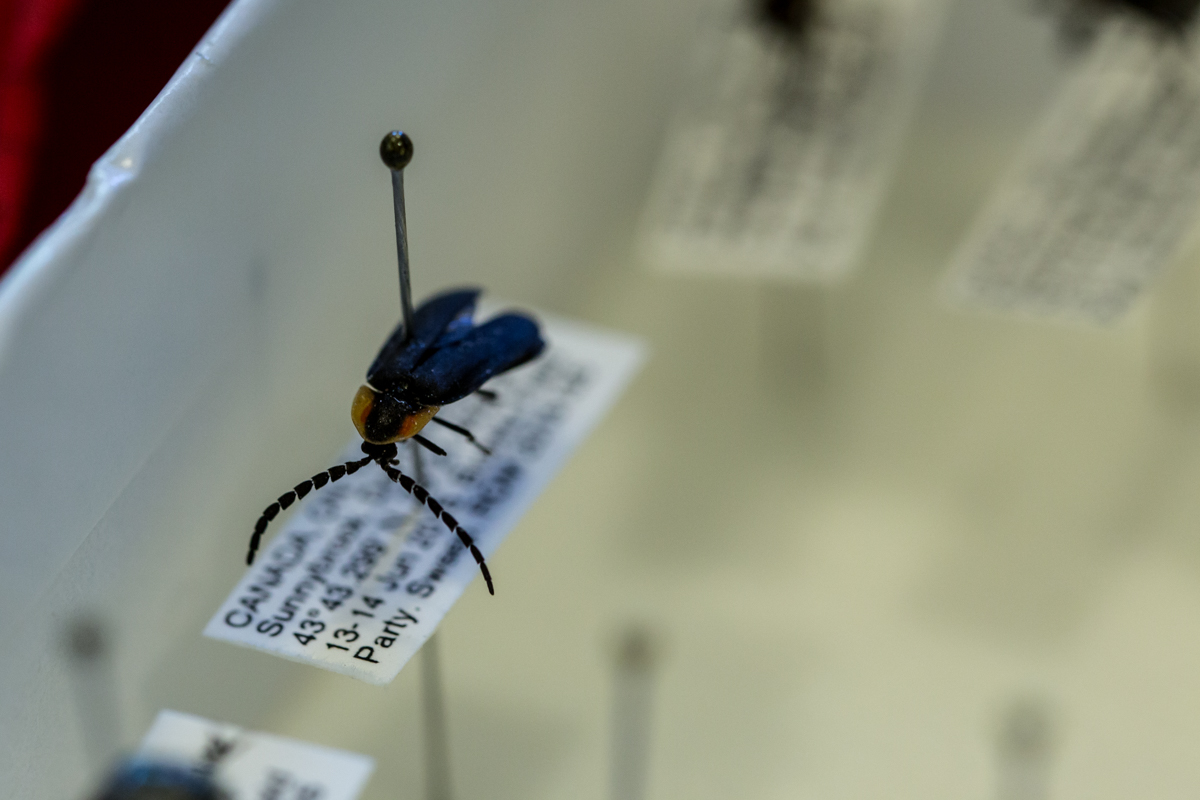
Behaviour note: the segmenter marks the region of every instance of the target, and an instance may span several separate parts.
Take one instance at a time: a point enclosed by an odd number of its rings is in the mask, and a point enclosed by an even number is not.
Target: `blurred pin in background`
[[[646,795],[655,690],[655,670],[658,654],[655,640],[651,632],[643,626],[633,625],[623,631],[618,642],[615,660],[612,721],[610,794],[611,800],[642,800]]]
[[[1010,704],[1001,722],[998,739],[998,779],[997,800],[1046,800],[1049,796],[1049,774],[1053,752],[1054,733],[1051,710],[1044,701],[1036,697],[1020,697]]]
[[[427,800],[452,800],[451,771],[443,689],[438,648],[438,636],[435,632],[421,648],[421,695],[425,765],[425,784]]]
[[[123,742],[115,676],[112,663],[111,638],[106,626],[95,616],[81,615],[71,620],[64,630],[64,647],[69,665],[70,679],[84,746],[91,769],[98,774],[107,768]]]

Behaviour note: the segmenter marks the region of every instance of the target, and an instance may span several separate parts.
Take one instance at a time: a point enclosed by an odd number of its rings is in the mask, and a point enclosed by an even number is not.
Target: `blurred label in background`
[[[827,281],[845,276],[859,260],[884,192],[932,50],[941,15],[941,0],[754,0],[722,3],[710,16],[702,32],[681,107],[668,134],[644,219],[641,245],[644,257],[654,266],[667,270]]]
[[[1173,255],[1196,220],[1200,188],[1200,57],[1189,39],[1170,35],[1150,23],[1123,16],[1107,20],[1081,63],[990,199],[954,260],[947,284],[953,302],[1024,313],[1107,323],[1123,314],[1149,281]]]
[[[381,685],[390,682],[428,637],[480,570],[458,537],[372,463],[352,475],[311,494],[281,529],[206,627],[205,636],[259,649]],[[641,361],[642,345],[630,337],[546,317],[541,318],[548,350],[534,362],[487,382],[500,395],[494,403],[472,396],[443,409],[443,418],[470,429],[492,452],[487,456],[456,435],[436,436],[449,455],[442,458],[422,451],[420,470],[414,463],[415,442],[401,448],[399,468],[422,484],[465,528],[488,557],[619,396]],[[492,565],[497,594],[506,591],[505,571]],[[343,460],[361,458],[358,440],[343,455]],[[297,480],[325,466],[316,465]]]
[[[355,800],[375,767],[373,760],[366,756],[263,733],[248,732],[236,726],[209,721],[200,717],[164,709],[159,714],[143,741],[138,756],[161,761],[210,766],[220,786],[232,793],[234,798],[271,798],[275,800]]]

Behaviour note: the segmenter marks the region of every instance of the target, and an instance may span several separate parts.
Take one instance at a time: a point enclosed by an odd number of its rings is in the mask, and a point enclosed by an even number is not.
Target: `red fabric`
[[[29,187],[33,161],[45,108],[45,99],[41,77],[48,55],[81,0],[6,0],[0,7],[0,142],[0,252],[4,257],[0,263],[7,264],[11,259],[9,252],[18,236],[22,214]]]
[[[151,102],[226,5],[227,0],[191,0],[179,4],[155,0],[0,0],[0,273],[68,206],[83,186],[89,166],[121,136]]]

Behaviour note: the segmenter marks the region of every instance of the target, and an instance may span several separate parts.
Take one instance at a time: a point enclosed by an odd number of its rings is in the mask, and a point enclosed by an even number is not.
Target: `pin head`
[[[390,170],[396,171],[403,170],[410,162],[414,153],[413,143],[409,136],[403,132],[398,130],[388,133],[382,140],[380,146],[380,156],[384,163]]]
[[[99,620],[91,617],[80,617],[73,620],[69,625],[66,633],[67,647],[71,656],[81,662],[92,662],[104,656],[107,644],[104,627]]]

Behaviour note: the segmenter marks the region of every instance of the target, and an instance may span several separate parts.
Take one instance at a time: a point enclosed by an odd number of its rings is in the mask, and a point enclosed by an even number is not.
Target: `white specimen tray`
[[[454,788],[462,798],[606,797],[612,678],[606,643],[625,618],[647,619],[666,640],[654,701],[647,798],[996,798],[999,725],[1012,704],[1039,697],[1053,726],[1049,795],[1097,800],[1194,797],[1200,779],[1200,570],[1197,565],[1200,274],[1183,262],[1115,329],[1098,332],[959,315],[937,306],[934,284],[974,212],[1053,92],[1062,62],[1046,20],[1025,14],[1021,3],[963,0],[949,13],[945,41],[862,270],[841,289],[820,292],[646,275],[631,262],[633,231],[692,34],[693,5],[685,0],[590,2],[237,1],[138,127],[102,161],[79,204],[0,283],[0,781],[7,797],[78,798],[89,774],[61,632],[77,611],[98,613],[111,625],[123,745],[130,748],[162,707],[371,756],[379,766],[361,800],[422,797],[417,670],[407,669],[385,689],[202,638],[199,631],[242,574],[246,534],[268,499],[336,454],[352,434],[347,405],[397,312],[389,181],[375,151],[382,132],[404,125],[417,145],[406,179],[416,296],[456,283],[648,337],[654,356],[639,381],[512,533],[492,564],[505,590],[492,599],[477,580],[440,627]]]

